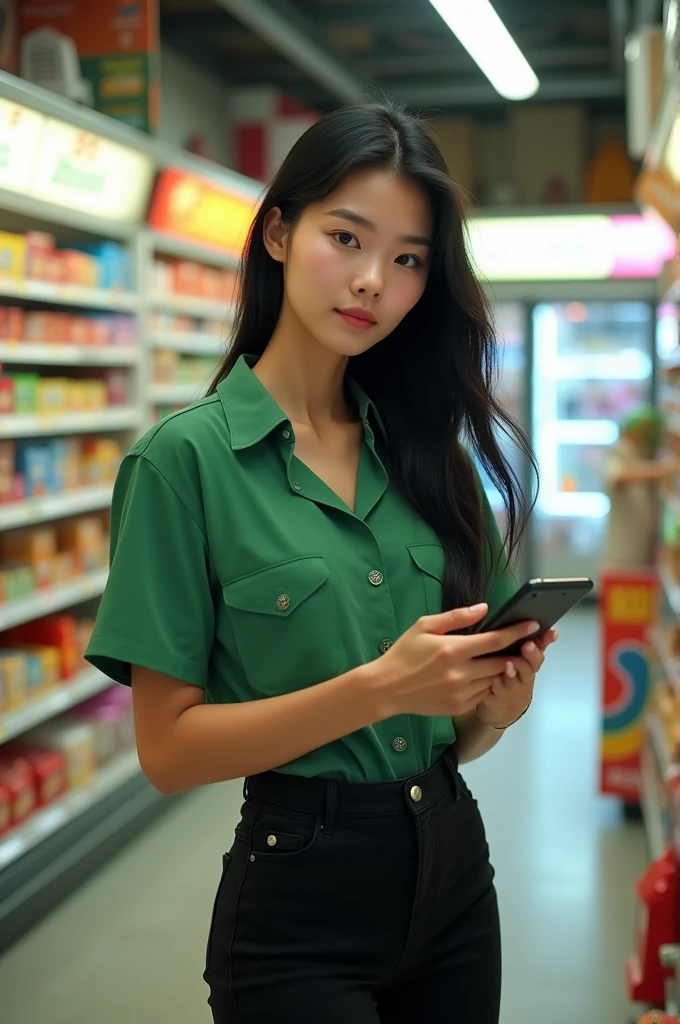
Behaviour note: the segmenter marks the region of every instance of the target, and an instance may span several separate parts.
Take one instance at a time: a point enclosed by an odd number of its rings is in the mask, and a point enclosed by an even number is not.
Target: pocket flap
[[[442,546],[438,544],[412,544],[407,546],[411,557],[420,570],[432,577],[443,585],[444,581],[444,573],[445,563],[444,550]]]
[[[262,569],[224,585],[223,590],[224,601],[228,606],[243,611],[287,617],[328,580],[329,571],[324,558],[317,556],[305,556]]]

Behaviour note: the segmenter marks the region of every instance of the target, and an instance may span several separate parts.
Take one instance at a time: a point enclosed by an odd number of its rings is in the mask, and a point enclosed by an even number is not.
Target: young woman
[[[531,456],[527,441],[492,397],[495,344],[486,306],[465,252],[463,210],[437,147],[417,119],[392,106],[370,105],[336,111],[315,124],[295,146],[265,194],[246,245],[234,342],[207,399],[162,421],[131,449],[122,466],[114,495],[111,575],[88,653],[89,661],[132,688],[139,758],[147,776],[163,794],[246,776],[246,798],[231,850],[225,856],[209,939],[205,977],[216,1024],[399,1024],[491,1024],[498,1020],[500,983],[499,924],[487,844],[477,805],[458,773],[458,764],[483,755],[526,710],[552,633],[508,661],[496,653],[536,624],[471,636],[471,628],[515,588],[507,565],[522,532],[526,506],[496,438],[499,428]],[[506,497],[509,527],[505,552],[468,449],[474,452]]]

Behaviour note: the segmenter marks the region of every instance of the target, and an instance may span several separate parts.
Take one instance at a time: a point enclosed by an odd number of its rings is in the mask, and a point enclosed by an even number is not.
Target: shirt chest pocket
[[[415,568],[420,578],[424,593],[425,606],[429,615],[438,614],[442,611],[445,559],[443,547],[438,544],[412,544],[407,547]]]
[[[346,658],[329,582],[330,573],[325,560],[318,556],[305,556],[267,567],[223,585],[223,597],[231,618],[238,652],[245,674],[253,688],[267,695],[276,695],[294,691],[339,675],[345,670]]]

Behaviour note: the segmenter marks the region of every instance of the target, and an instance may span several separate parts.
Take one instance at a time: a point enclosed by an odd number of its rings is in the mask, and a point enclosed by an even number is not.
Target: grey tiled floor
[[[647,861],[642,827],[622,823],[615,803],[596,797],[597,717],[596,633],[593,616],[587,611],[574,613],[542,676],[532,711],[487,758],[468,767],[465,774],[483,809],[496,870],[504,929],[504,1002],[502,1024],[627,1024],[631,1017],[624,995],[623,968],[633,928],[633,882]],[[0,960],[0,1016],[4,1024],[207,1024],[209,1018],[201,976],[207,927],[224,844],[241,801],[241,786],[235,783],[194,794],[159,821]]]

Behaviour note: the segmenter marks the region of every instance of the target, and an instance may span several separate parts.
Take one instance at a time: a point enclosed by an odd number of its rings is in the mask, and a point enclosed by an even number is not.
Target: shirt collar
[[[230,430],[232,449],[237,450],[253,446],[262,440],[283,423],[289,423],[289,419],[251,369],[259,358],[254,355],[242,355],[226,378],[218,385],[217,393],[221,401]],[[350,392],[356,403],[365,428],[374,424],[386,438],[385,428],[375,405],[352,377],[347,374],[346,381]]]

